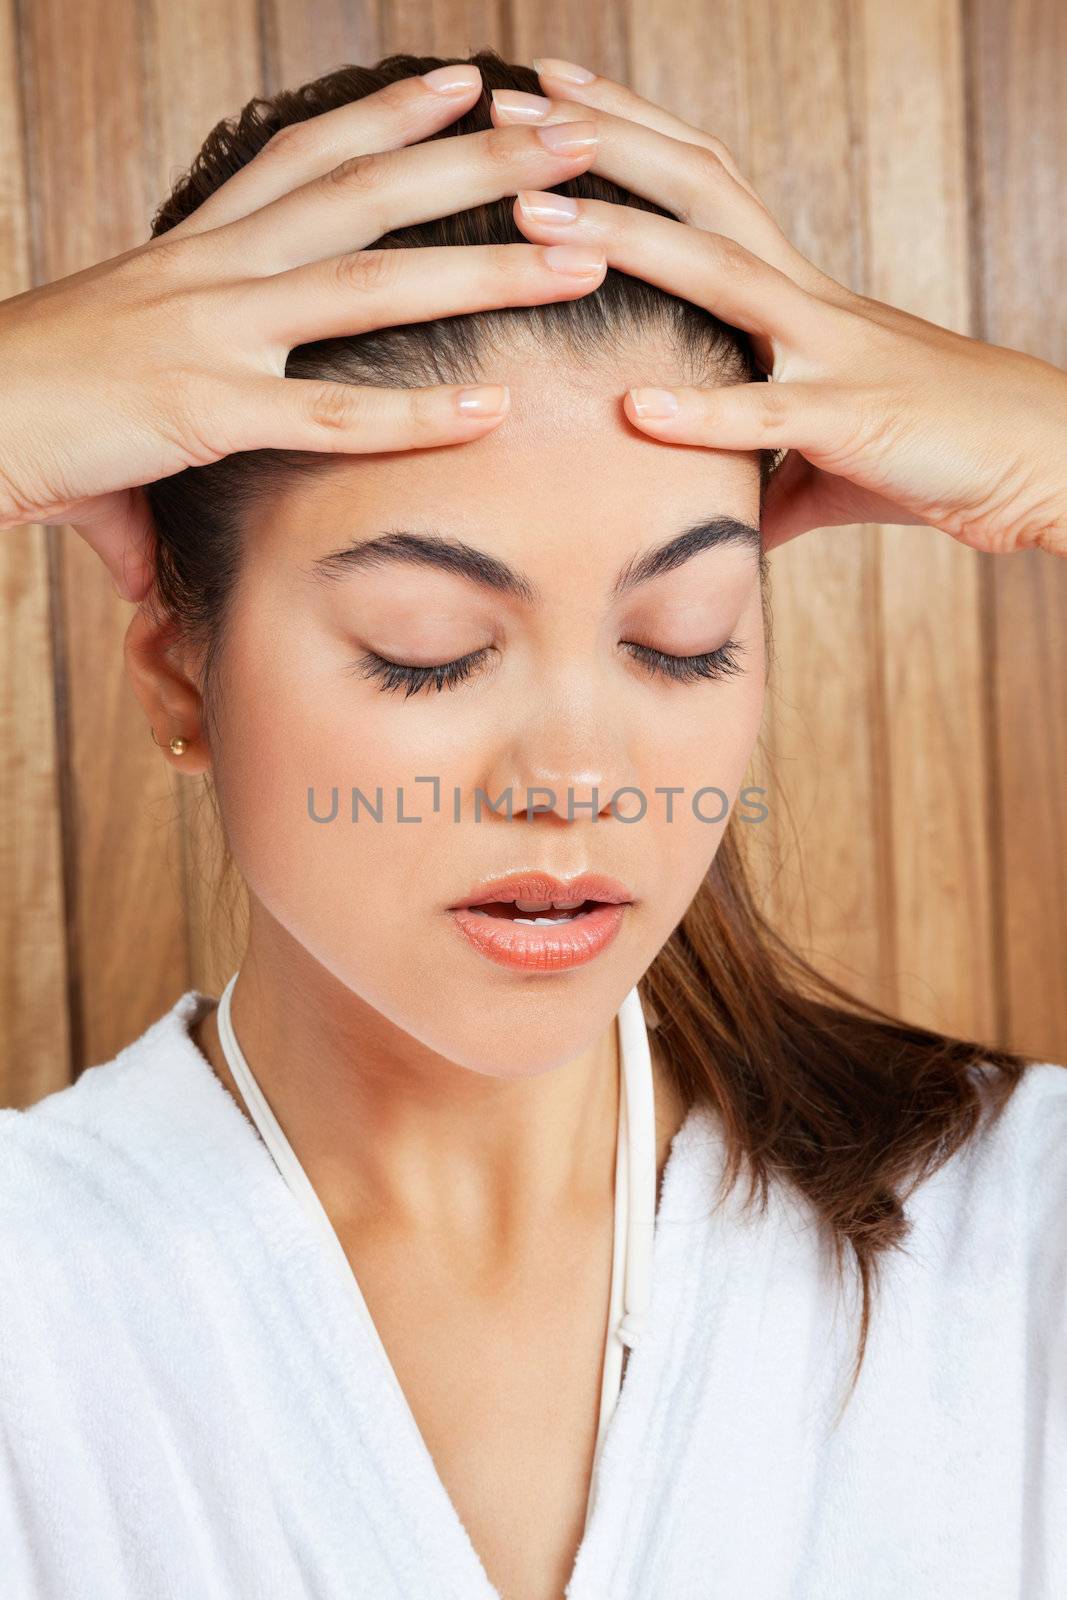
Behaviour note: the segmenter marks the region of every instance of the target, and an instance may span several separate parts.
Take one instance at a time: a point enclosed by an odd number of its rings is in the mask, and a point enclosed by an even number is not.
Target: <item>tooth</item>
[[[535,913],[539,913],[552,908],[553,901],[544,901],[516,899],[514,903],[517,910],[524,912]]]
[[[558,926],[576,919],[570,917],[554,918],[538,917],[534,918],[520,917],[514,917],[513,922],[536,926]]]

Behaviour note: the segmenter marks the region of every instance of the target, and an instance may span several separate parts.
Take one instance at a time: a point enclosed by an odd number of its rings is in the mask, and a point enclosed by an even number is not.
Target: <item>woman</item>
[[[157,216],[148,246],[0,307],[0,351],[9,374],[2,520],[72,521],[136,604],[126,662],[163,758],[210,781],[250,906],[248,947],[219,1002],[192,989],[120,1056],[28,1110],[1,1118],[0,1526],[17,1596],[314,1595],[549,1597],[956,1595],[1042,1600],[1067,1588],[1061,1512],[1067,1490],[1067,1078],[1062,1067],[904,1025],[818,978],[764,923],[744,884],[745,774],[764,695],[766,550],[810,527],[867,520],[924,523],[980,550],[1067,552],[1067,375],[1037,359],[963,338],[835,284],[789,245],[720,142],[614,84],[553,61],[535,74],[482,51],[465,63],[399,56],[257,102],[216,130]]]

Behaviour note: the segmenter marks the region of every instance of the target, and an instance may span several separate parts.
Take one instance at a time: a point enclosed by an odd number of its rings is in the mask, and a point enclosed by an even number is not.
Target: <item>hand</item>
[[[857,522],[930,524],[976,550],[999,553],[1034,548],[1067,555],[1067,373],[1029,354],[977,341],[850,290],[820,271],[789,242],[721,142],[607,78],[572,84],[541,70],[547,105],[539,110],[536,96],[494,95],[493,120],[556,123],[592,115],[601,134],[592,170],[665,208],[681,221],[598,201],[579,200],[574,221],[553,220],[516,202],[515,222],[529,239],[591,243],[605,249],[609,265],[696,303],[751,335],[757,362],[773,381],[712,388],[674,387],[679,410],[669,418],[638,410],[642,391],[630,391],[623,405],[633,425],[664,441],[736,450],[787,450],[768,488],[763,525],[766,550],[811,528]],[[539,193],[532,202],[556,202],[560,196]]]
[[[470,386],[440,385],[404,390],[283,377],[288,352],[300,343],[489,308],[575,298],[599,286],[607,270],[601,253],[584,274],[554,266],[543,248],[530,244],[369,251],[364,246],[394,229],[514,194],[519,185],[562,183],[590,166],[596,130],[582,121],[569,132],[584,139],[571,153],[546,148],[537,129],[508,128],[419,143],[469,109],[482,90],[477,68],[438,68],[442,77],[468,76],[469,88],[441,94],[419,77],[398,81],[365,98],[284,129],[189,217],[148,244],[0,305],[0,528],[27,522],[71,522],[108,565],[120,594],[138,602],[153,581],[151,519],[142,485],[235,452],[263,447],[346,453],[392,451],[466,441],[485,434],[506,415],[507,391],[489,386],[490,410],[458,410]]]

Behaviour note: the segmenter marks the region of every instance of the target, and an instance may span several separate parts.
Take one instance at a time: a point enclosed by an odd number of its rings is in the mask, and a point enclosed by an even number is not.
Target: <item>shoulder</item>
[[[982,1171],[1029,1184],[1040,1176],[1067,1183],[1067,1064],[1033,1060],[1026,1065],[1005,1104],[992,1116],[987,1115],[974,1137],[974,1164]],[[977,1076],[984,1085],[991,1080],[993,1069],[978,1069]]]
[[[217,1084],[187,1031],[208,998],[191,988],[135,1040],[109,1061],[86,1068],[74,1083],[45,1097],[26,1109],[0,1109],[0,1236],[5,1248],[17,1239],[34,1238],[39,1245],[43,1233],[90,1216],[102,1221],[115,1196],[159,1187],[159,1174],[167,1169],[165,1155],[180,1139],[194,1085],[206,1078]]]
[[[987,1165],[991,1180],[1001,1183],[1016,1205],[1020,1228],[1027,1236],[1032,1256],[1037,1257],[1051,1251],[1060,1262],[1067,1265],[1067,1065],[1047,1061],[1028,1064],[1000,1116],[982,1136],[988,1146]]]
[[[905,1205],[912,1227],[907,1249],[919,1247],[961,1272],[975,1271],[980,1260],[984,1271],[1002,1275],[1024,1293],[1061,1296],[1060,1325],[1067,1331],[1067,1065],[1049,1061],[1033,1061],[1026,1065],[1004,1104],[995,1107],[983,1092],[981,1123],[963,1145],[915,1188]],[[979,1066],[972,1071],[983,1090],[993,1079],[993,1068]]]
[[[75,1083],[25,1109],[0,1111],[0,1415],[29,1374],[55,1375],[72,1347],[128,1351],[133,1335],[156,1341],[159,1329],[183,1315],[193,1324],[203,1321],[206,1285],[217,1304],[255,1242],[261,1216],[271,1217],[273,1162],[188,1032],[190,1024],[210,998],[191,989],[116,1057],[86,1069]]]

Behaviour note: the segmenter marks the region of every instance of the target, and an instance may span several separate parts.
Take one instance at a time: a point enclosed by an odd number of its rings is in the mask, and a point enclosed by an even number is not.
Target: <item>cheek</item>
[[[237,822],[243,809],[297,817],[307,810],[307,788],[358,787],[369,797],[404,786],[407,793],[418,795],[417,776],[455,770],[478,747],[479,735],[473,725],[477,712],[464,706],[462,690],[424,691],[406,697],[403,690],[383,691],[355,666],[361,651],[310,627],[301,632],[290,617],[271,639],[267,620],[247,621],[233,633],[225,661],[225,740],[217,765],[217,781]]]
[[[213,774],[229,848],[254,898],[321,964],[389,1015],[398,982],[409,987],[412,943],[423,936],[418,923],[455,882],[456,827],[452,824],[451,798],[454,785],[466,793],[482,778],[479,762],[490,743],[490,731],[479,723],[478,696],[464,700],[463,691],[384,693],[345,667],[350,657],[335,648],[268,648],[248,628],[232,637],[222,675],[220,726]],[[429,972],[437,952],[423,949],[423,970]],[[434,792],[433,777],[439,782],[440,809],[433,810]]]
[[[718,786],[732,799],[748,765],[759,732],[765,697],[765,650],[762,631],[736,629],[735,635],[743,647],[737,654],[742,670],[719,679],[672,686],[659,696],[654,717],[642,716],[643,764],[653,772],[656,782],[686,783],[687,787]]]
[[[654,908],[657,918],[662,913],[664,939],[682,916],[714,860],[746,774],[759,733],[765,697],[762,635],[747,644],[743,673],[706,686],[679,687],[678,695],[665,696],[663,709],[645,736],[642,764],[650,824],[647,848],[652,876],[662,889],[662,897]],[[655,790],[669,785],[676,788],[668,821],[667,796]]]

